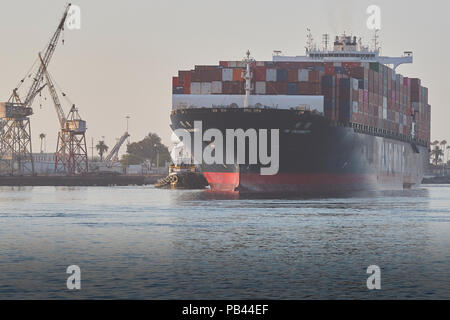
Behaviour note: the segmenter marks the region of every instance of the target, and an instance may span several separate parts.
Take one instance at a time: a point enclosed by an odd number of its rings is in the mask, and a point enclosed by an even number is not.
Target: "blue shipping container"
[[[277,69],[277,82],[287,82],[288,77],[288,73],[286,69]]]
[[[299,93],[298,87],[297,83],[288,83],[288,87],[287,89],[288,95],[298,95]]]

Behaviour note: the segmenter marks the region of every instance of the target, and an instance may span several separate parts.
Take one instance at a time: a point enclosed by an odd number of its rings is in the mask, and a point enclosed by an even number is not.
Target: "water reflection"
[[[277,193],[251,194],[241,194],[237,192],[215,192],[208,190],[185,191],[176,193],[175,199],[181,201],[189,201],[222,200],[273,200],[277,199],[282,200],[315,200],[338,199],[365,198],[401,197],[414,197],[427,198],[429,194],[429,190],[425,188],[418,188],[416,189],[398,190],[388,191],[390,190],[370,191],[351,191],[320,193],[315,192],[298,194]]]

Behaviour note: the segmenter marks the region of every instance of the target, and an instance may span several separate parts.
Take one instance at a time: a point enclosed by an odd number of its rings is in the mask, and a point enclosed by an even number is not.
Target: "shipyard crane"
[[[65,173],[69,175],[84,174],[88,172],[88,161],[86,141],[85,137],[86,127],[86,121],[82,120],[75,105],[72,105],[71,109],[67,117],[66,117],[51,77],[46,66],[42,56],[39,53],[39,57],[43,69],[43,73],[46,80],[46,84],[53,101],[60,125],[60,130],[58,134],[58,139],[55,160],[55,173]]]
[[[117,142],[116,144],[108,155],[105,159],[105,163],[107,167],[112,167],[113,163],[118,161],[119,160],[118,153],[120,149],[123,144],[127,139],[130,135],[129,136],[128,132],[125,132]]]
[[[55,50],[69,12],[71,4],[68,4],[60,21],[57,28],[45,50],[42,60],[36,73],[33,77],[31,86],[24,100],[19,98],[18,87],[25,81],[22,79],[19,86],[14,89],[11,96],[7,102],[0,103],[0,116],[1,120],[0,133],[0,174],[21,175],[27,172],[34,175],[34,163],[32,153],[30,117],[33,113],[32,106],[34,99],[43,89],[45,85],[41,86],[43,78],[43,73],[45,69],[49,64]]]

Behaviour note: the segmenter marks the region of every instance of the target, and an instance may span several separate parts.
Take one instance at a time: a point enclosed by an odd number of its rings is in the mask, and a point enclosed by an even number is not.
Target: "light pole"
[[[131,118],[128,114],[126,117],[126,130],[128,134],[128,138],[127,143],[130,144],[130,140],[129,129],[129,119]]]
[[[159,149],[157,148],[157,144],[154,144],[154,146],[156,149],[157,154],[157,158],[156,161],[157,159],[156,167],[159,168]]]

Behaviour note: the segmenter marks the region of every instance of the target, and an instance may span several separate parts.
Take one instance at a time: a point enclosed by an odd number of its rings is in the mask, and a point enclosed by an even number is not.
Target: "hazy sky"
[[[133,141],[140,140],[150,132],[157,132],[166,144],[170,143],[169,115],[171,102],[171,79],[179,70],[192,68],[197,64],[217,64],[219,60],[240,60],[248,48],[257,60],[271,60],[272,51],[277,49],[288,55],[303,55],[306,39],[306,28],[310,28],[319,43],[324,32],[333,35],[345,31],[360,36],[368,43],[373,33],[366,28],[366,8],[373,3],[381,7],[382,21],[381,39],[384,55],[398,56],[408,49],[414,52],[414,64],[400,66],[398,71],[405,76],[422,78],[422,85],[429,87],[429,100],[432,106],[432,139],[450,139],[450,107],[446,104],[450,96],[449,84],[450,76],[449,41],[447,37],[450,26],[448,15],[450,5],[448,1],[375,1],[325,0],[307,1],[199,0],[183,1],[149,0],[112,1],[100,0],[74,0],[82,12],[81,30],[65,31],[65,46],[59,44],[49,68],[56,81],[80,109],[80,113],[87,121],[89,146],[92,136],[97,142],[103,135],[110,148],[126,129],[125,115],[130,115],[130,133]],[[50,0],[0,0],[0,100],[8,100],[11,91],[28,70],[53,33],[66,5],[66,1]],[[42,100],[42,109],[38,97],[33,105],[35,113],[32,117],[33,149],[39,151],[39,132],[47,133],[47,152],[54,152],[58,128],[57,118],[51,99]],[[66,111],[71,107],[66,103]]]

